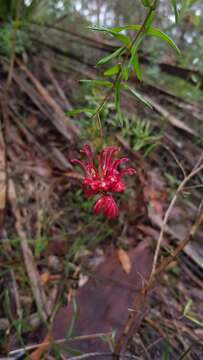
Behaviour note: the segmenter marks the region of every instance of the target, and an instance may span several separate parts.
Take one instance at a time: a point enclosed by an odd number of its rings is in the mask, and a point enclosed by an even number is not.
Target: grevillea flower
[[[120,150],[116,147],[110,146],[103,149],[98,157],[98,167],[95,166],[93,159],[93,154],[91,149],[89,145],[86,143],[80,152],[86,156],[87,162],[85,163],[77,159],[73,159],[71,162],[74,164],[79,164],[84,171],[84,178],[82,182],[82,186],[84,191],[85,196],[90,197],[99,194],[103,195],[96,201],[93,211],[95,215],[103,211],[107,218],[112,219],[118,216],[118,208],[116,203],[113,197],[108,193],[120,193],[125,191],[126,187],[125,183],[123,181],[123,176],[127,174],[132,175],[136,173],[136,169],[129,167],[119,170],[119,166],[124,163],[128,162],[129,159],[127,157],[123,157],[119,159],[114,159],[114,155]]]
[[[94,208],[93,210],[96,215],[101,212],[104,212],[105,216],[110,219],[112,219],[118,216],[118,211],[119,213],[118,207],[114,199],[111,195],[103,195],[102,197],[97,200],[94,206]]]

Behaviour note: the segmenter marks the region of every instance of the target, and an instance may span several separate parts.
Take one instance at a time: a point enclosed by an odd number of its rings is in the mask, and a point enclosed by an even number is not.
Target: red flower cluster
[[[71,162],[74,164],[79,164],[83,169],[85,175],[82,184],[84,190],[84,194],[88,197],[93,196],[97,194],[103,194],[96,202],[93,210],[95,215],[103,211],[107,218],[112,219],[118,216],[118,208],[114,198],[107,193],[125,192],[126,187],[122,179],[125,174],[132,175],[136,173],[136,170],[132,168],[126,168],[119,171],[118,169],[119,165],[128,161],[129,159],[125,157],[118,159],[114,159],[114,155],[120,150],[116,147],[111,146],[103,149],[100,154],[98,158],[98,168],[95,167],[93,160],[93,154],[90,146],[86,144],[80,152],[85,155],[87,159],[87,164],[84,163],[80,160],[74,158]]]

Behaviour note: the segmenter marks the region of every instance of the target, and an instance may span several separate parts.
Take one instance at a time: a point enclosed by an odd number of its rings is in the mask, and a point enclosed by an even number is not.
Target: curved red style
[[[85,163],[78,159],[74,159],[71,161],[73,164],[77,164],[81,166],[84,172],[84,178],[82,182],[84,193],[88,198],[97,194],[102,194],[103,196],[98,199],[94,207],[94,213],[97,214],[102,210],[107,218],[112,219],[118,216],[118,208],[112,196],[107,193],[125,192],[126,186],[123,180],[123,176],[127,174],[130,175],[134,175],[137,171],[133,168],[129,167],[119,170],[120,165],[129,161],[128,157],[123,157],[119,159],[114,159],[115,154],[119,151],[119,148],[113,146],[107,147],[103,149],[98,157],[98,167],[96,168],[94,163],[92,150],[88,144],[85,144],[80,152],[86,156],[87,162]]]

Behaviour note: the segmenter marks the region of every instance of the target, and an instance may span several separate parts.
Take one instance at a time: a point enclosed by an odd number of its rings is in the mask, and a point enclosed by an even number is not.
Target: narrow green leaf
[[[125,35],[115,32],[114,33],[112,30],[111,35],[117,39],[117,40],[121,41],[124,45],[128,46],[130,44],[131,40]]]
[[[157,28],[151,27],[146,31],[146,33],[147,35],[154,36],[159,38],[167,43],[173,48],[174,48],[179,55],[180,55],[180,51],[179,49],[172,39],[166,34]],[[118,33],[124,30],[131,30],[138,31],[141,29],[141,25],[126,25],[128,26],[116,27],[112,28],[113,31]]]
[[[128,36],[121,34],[116,31],[115,31],[111,28],[99,27],[93,26],[88,28],[95,31],[104,32],[108,34],[108,35],[112,36],[123,43],[124,45],[128,46],[130,42],[130,38],[129,40]]]
[[[167,43],[173,48],[175,49],[175,51],[179,54],[177,55],[181,55],[181,54],[180,50],[172,39],[166,34],[157,28],[150,28],[147,32],[148,35],[154,36],[159,38]]]
[[[140,93],[133,89],[129,86],[126,84],[124,84],[124,88],[132,93],[137,99],[138,100],[140,101],[150,108],[153,109],[153,107],[150,102],[143,97],[144,96],[140,94]]]
[[[133,63],[134,71],[139,81],[143,80],[142,79],[142,73],[139,61],[138,54],[136,51],[133,61]]]
[[[109,68],[104,72],[104,76],[111,76],[115,75],[119,72],[120,68],[120,67],[119,65],[115,65],[115,66]]]
[[[97,66],[103,65],[107,63],[117,57],[121,55],[125,50],[125,49],[126,48],[122,47],[120,48],[119,48],[115,51],[114,52],[98,61]]]
[[[129,76],[129,67],[127,66],[123,66],[122,68],[122,72],[123,78],[126,82],[127,81]]]
[[[130,69],[134,62],[134,60],[136,56],[138,49],[145,35],[144,33],[141,33],[139,37],[136,42],[136,44],[132,47],[131,52],[131,56],[128,64],[128,68]]]

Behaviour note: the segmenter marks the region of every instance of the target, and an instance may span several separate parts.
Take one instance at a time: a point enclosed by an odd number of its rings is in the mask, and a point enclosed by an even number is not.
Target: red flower
[[[103,195],[102,197],[97,200],[94,206],[94,208],[93,210],[96,215],[101,212],[103,211],[106,217],[110,219],[112,219],[118,216],[118,211],[119,213],[118,207],[114,199],[111,195]]]
[[[116,147],[111,146],[103,149],[100,154],[98,158],[98,167],[96,168],[93,161],[93,154],[90,146],[86,144],[81,151],[87,158],[87,162],[85,165],[82,161],[77,159],[73,159],[71,163],[78,164],[83,168],[84,172],[84,178],[82,184],[84,192],[87,197],[93,196],[100,193],[104,195],[96,202],[94,209],[94,213],[98,214],[102,209],[107,218],[115,218],[118,214],[118,208],[112,196],[106,195],[109,192],[125,192],[126,187],[122,179],[125,174],[132,175],[136,173],[135,169],[129,167],[119,171],[118,168],[121,164],[127,162],[128,158],[124,157],[119,159],[113,159],[115,154],[120,150]]]

